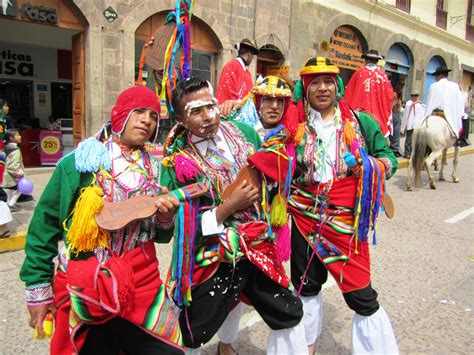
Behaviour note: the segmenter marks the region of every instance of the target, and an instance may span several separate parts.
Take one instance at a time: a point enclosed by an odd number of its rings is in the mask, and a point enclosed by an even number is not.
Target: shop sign
[[[40,133],[40,157],[42,165],[47,165],[56,164],[57,162],[62,156],[61,138],[62,136],[61,132],[55,131],[50,131],[42,130]]]
[[[16,16],[17,11],[17,7],[16,0],[2,0],[1,6],[1,10],[0,14],[2,15],[9,16]]]
[[[118,15],[114,9],[110,6],[108,8],[103,11],[103,14],[106,19],[110,24],[118,18]]]
[[[332,63],[341,68],[356,70],[364,66],[364,61],[361,57],[363,49],[359,37],[354,30],[346,26],[341,26],[336,29],[330,39],[329,48],[329,57]]]
[[[32,5],[29,3],[24,3],[21,7],[20,11],[22,18],[27,18],[32,21],[36,21],[53,24],[56,24],[58,20],[56,9],[48,8],[42,5],[36,6],[38,5]]]
[[[288,76],[290,69],[290,67],[288,66],[270,66],[267,68],[266,75],[268,76],[273,75],[271,76],[276,76],[283,77]]]
[[[12,75],[10,76],[19,75],[25,77],[34,77],[34,66],[31,55],[16,53],[10,50],[2,50],[0,53],[0,75]]]

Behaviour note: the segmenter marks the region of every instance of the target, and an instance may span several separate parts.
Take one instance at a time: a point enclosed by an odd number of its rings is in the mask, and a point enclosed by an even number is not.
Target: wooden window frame
[[[410,13],[411,5],[411,0],[396,0],[396,7],[401,10],[405,12]]]

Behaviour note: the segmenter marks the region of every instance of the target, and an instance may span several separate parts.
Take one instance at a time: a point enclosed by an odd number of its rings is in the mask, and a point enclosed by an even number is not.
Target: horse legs
[[[434,177],[431,170],[431,165],[436,158],[441,154],[441,149],[434,151],[425,159],[425,167],[427,171],[430,183],[430,188],[432,189],[436,189],[436,186]]]
[[[413,162],[411,156],[408,163],[408,167],[407,169],[408,173],[406,185],[407,191],[412,191],[412,187],[413,171]]]
[[[444,181],[445,180],[444,175],[444,167],[446,164],[447,148],[444,148],[442,151],[442,155],[441,166],[439,172],[439,179],[440,181]],[[435,162],[437,161],[436,159]]]
[[[458,183],[460,180],[458,176],[456,174],[456,170],[457,168],[459,155],[460,151],[460,148],[457,144],[455,147],[453,162],[453,166],[452,179],[454,183]]]

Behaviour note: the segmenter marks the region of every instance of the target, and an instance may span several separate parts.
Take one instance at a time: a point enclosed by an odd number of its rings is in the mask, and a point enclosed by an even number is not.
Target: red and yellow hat
[[[300,70],[300,74],[302,82],[305,95],[309,86],[316,76],[321,75],[330,75],[334,77],[335,82],[338,89],[337,92],[339,96],[343,96],[344,90],[344,86],[341,79],[339,75],[340,72],[338,67],[332,63],[328,58],[324,57],[311,57],[306,61],[304,65]]]
[[[289,101],[292,95],[290,88],[284,80],[278,77],[274,76],[267,76],[253,87],[251,91],[254,96],[256,108],[257,112],[260,112],[261,104],[263,97],[276,97],[285,99],[284,107],[282,115],[285,113],[288,106]]]

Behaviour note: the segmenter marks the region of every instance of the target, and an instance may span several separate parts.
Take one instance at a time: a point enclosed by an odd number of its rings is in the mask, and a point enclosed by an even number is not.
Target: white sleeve
[[[216,214],[216,208],[214,208],[214,209],[204,212],[201,217],[201,227],[203,236],[206,236],[218,234],[222,232],[225,228],[223,224],[219,224],[217,223]]]

